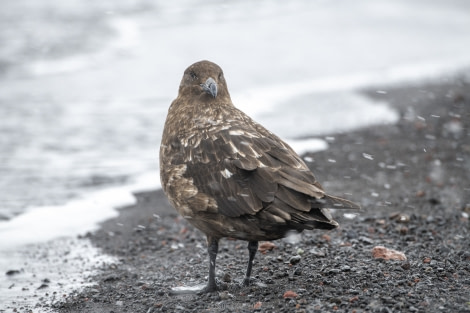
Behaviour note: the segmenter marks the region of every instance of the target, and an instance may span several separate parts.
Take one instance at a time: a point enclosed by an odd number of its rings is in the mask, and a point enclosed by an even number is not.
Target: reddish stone
[[[290,290],[288,291],[286,291],[283,296],[283,298],[297,298],[298,296],[298,294]]]
[[[381,246],[377,246],[372,249],[372,253],[374,258],[381,258],[387,260],[405,260],[407,259],[404,253],[396,250],[386,248],[386,247]]]
[[[268,251],[274,250],[273,249],[277,246],[274,243],[267,241],[260,244],[259,243],[258,250],[263,254],[264,254]]]

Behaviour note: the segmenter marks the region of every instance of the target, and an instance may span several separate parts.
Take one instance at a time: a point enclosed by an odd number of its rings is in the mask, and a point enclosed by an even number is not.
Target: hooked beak
[[[213,78],[209,77],[204,84],[201,84],[201,86],[205,92],[211,95],[215,98],[217,95],[218,87],[217,89],[217,84]]]

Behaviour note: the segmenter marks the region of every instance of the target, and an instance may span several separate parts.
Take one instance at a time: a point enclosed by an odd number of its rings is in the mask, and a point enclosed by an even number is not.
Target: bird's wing
[[[252,122],[252,127],[232,123],[228,126],[213,132],[209,131],[205,132],[202,137],[193,140],[192,144],[188,144],[183,156],[186,166],[185,177],[192,180],[192,184],[197,188],[199,196],[194,197],[195,205],[199,204],[198,198],[203,199],[207,196],[215,200],[217,204],[217,213],[232,217],[256,214],[261,211],[264,218],[279,220],[280,216],[302,219],[312,219],[312,213],[318,221],[331,222],[331,217],[321,209],[328,200],[321,186],[316,180],[312,173],[296,153],[285,143],[267,130],[260,130],[261,125]],[[318,208],[315,212],[311,212],[313,207]]]

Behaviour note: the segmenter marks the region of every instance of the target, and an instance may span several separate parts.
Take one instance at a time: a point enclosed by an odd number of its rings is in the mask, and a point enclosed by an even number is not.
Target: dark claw
[[[228,286],[224,283],[216,279],[216,283],[211,285],[209,282],[204,288],[200,289],[197,293],[198,294],[212,293],[224,290],[227,290]]]
[[[210,293],[216,292],[220,290],[220,288],[217,283],[214,284],[208,283],[205,287],[198,291],[197,294],[201,294]]]
[[[245,277],[241,283],[240,285],[245,287],[250,286],[251,282],[251,279],[249,277]]]

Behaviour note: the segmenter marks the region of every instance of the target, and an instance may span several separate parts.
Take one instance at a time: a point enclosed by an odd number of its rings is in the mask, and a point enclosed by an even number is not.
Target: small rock
[[[229,273],[225,273],[223,276],[222,280],[227,283],[230,283],[232,280],[232,278],[230,274]]]
[[[219,295],[221,300],[227,300],[233,298],[233,295],[231,294],[227,291],[222,291],[224,292],[220,292]]]
[[[352,303],[353,303],[359,300],[359,298],[357,295],[349,299],[349,302]]]
[[[8,270],[5,274],[8,276],[16,275],[20,273],[20,271],[18,270]]]
[[[346,234],[347,238],[352,239],[354,239],[358,237],[358,236],[357,232],[353,231],[354,230],[350,230],[346,232]]]
[[[386,260],[402,260],[402,261],[407,259],[404,253],[401,252],[396,250],[386,248],[382,246],[375,246],[372,250],[373,257],[376,258],[380,258]]]
[[[264,254],[268,251],[270,251],[277,247],[276,246],[274,243],[267,241],[262,243],[258,246],[258,251],[259,251],[263,254]]]
[[[359,239],[362,242],[366,244],[373,244],[373,240],[369,238],[364,236],[360,236]]]
[[[351,270],[350,266],[346,265],[340,267],[341,271],[346,272],[350,271]]]
[[[428,200],[431,205],[435,205],[440,204],[440,200],[439,199],[431,198]]]
[[[120,277],[118,275],[112,274],[110,275],[109,275],[103,279],[103,282],[112,282],[118,280],[120,280]]]
[[[404,270],[409,270],[411,267],[410,263],[407,261],[408,262],[404,262],[401,266]]]
[[[301,258],[301,256],[297,255],[293,256],[292,256],[289,261],[290,264],[294,265],[300,262]]]
[[[323,251],[316,248],[313,248],[309,250],[309,254],[310,253],[318,257],[324,257],[326,255]]]
[[[290,290],[289,290],[285,292],[283,296],[283,298],[297,298],[298,296],[298,294]]]
[[[266,288],[267,286],[268,285],[260,281],[256,281],[255,280],[254,285],[261,288]]]
[[[124,302],[120,300],[118,302],[117,300],[115,304],[117,305],[115,306],[123,306]]]
[[[279,272],[277,272],[275,277],[277,278],[281,278],[289,276],[288,275],[288,273],[283,271]]]
[[[425,195],[425,191],[421,190],[420,190],[416,192],[416,196],[419,197],[423,197]]]
[[[331,298],[328,300],[332,303],[339,304],[341,304],[341,299],[336,297],[332,297],[334,298]]]
[[[408,214],[402,213],[395,213],[391,215],[390,214],[390,218],[394,220],[399,223],[408,223],[410,220],[410,216]]]

